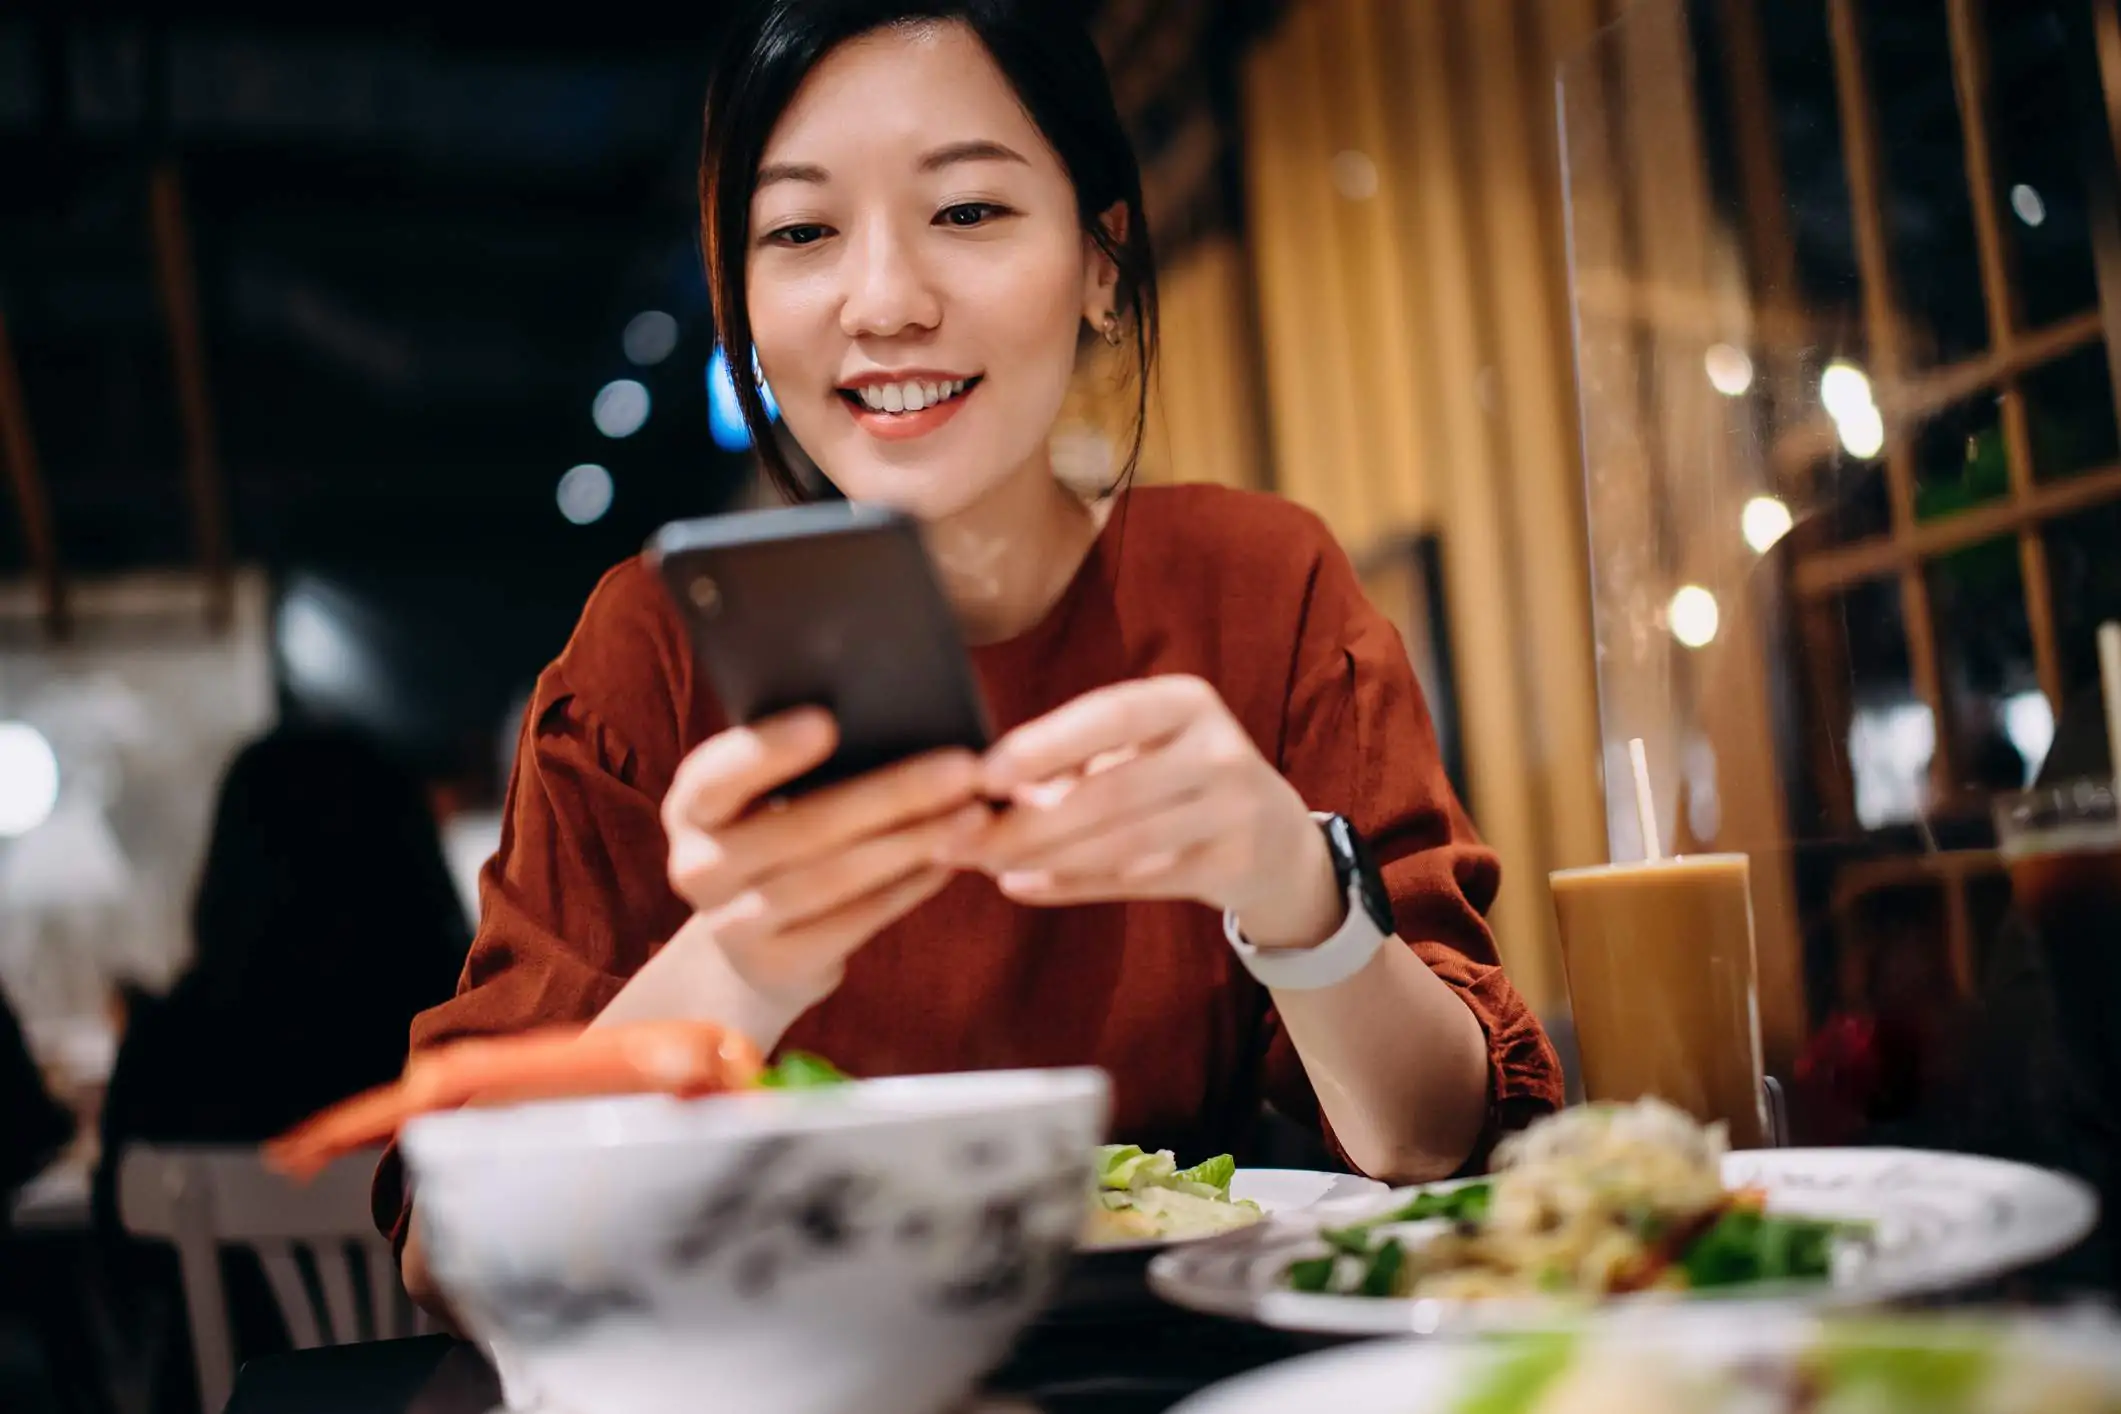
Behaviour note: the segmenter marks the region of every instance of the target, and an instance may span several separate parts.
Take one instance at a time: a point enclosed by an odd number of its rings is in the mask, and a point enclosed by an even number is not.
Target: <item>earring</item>
[[[1108,310],[1104,315],[1100,324],[1100,332],[1104,342],[1111,347],[1118,347],[1122,342],[1122,330],[1120,318],[1116,312]]]

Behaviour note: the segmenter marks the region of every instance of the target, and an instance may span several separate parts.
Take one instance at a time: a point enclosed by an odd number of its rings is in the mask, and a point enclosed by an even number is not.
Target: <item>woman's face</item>
[[[1083,321],[1099,322],[1113,300],[1111,268],[1083,233],[1069,177],[983,46],[964,25],[940,22],[881,30],[835,50],[810,74],[766,144],[753,202],[747,266],[748,302],[762,372],[796,438],[848,498],[890,505],[931,523],[959,514],[1015,475],[1047,474],[1047,443],[1069,385]]]

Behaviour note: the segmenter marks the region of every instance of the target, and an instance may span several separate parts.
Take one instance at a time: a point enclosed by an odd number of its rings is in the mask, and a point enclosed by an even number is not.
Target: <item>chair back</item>
[[[406,1296],[388,1242],[373,1228],[368,1196],[379,1153],[356,1154],[340,1161],[309,1183],[299,1185],[267,1169],[257,1149],[249,1147],[128,1145],[120,1165],[118,1197],[121,1221],[129,1234],[169,1242],[177,1251],[203,1412],[217,1414],[230,1398],[235,1372],[230,1319],[219,1259],[224,1246],[239,1246],[256,1253],[293,1343],[301,1349],[423,1334],[434,1328]]]

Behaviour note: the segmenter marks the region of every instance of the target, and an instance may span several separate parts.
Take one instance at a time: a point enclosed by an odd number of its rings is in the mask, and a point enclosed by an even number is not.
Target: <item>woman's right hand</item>
[[[807,1008],[836,988],[848,957],[884,927],[938,892],[954,873],[947,861],[985,830],[991,813],[977,795],[979,764],[970,752],[948,751],[911,759],[785,802],[770,799],[776,790],[828,760],[837,742],[836,727],[827,712],[805,709],[716,734],[683,761],[663,804],[671,885],[695,909],[695,924],[745,986],[788,1005]]]

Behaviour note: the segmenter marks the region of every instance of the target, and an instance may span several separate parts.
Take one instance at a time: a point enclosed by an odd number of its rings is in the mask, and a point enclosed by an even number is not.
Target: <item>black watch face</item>
[[[1396,930],[1391,901],[1373,857],[1366,843],[1345,817],[1334,816],[1328,825],[1327,832],[1338,873],[1344,886],[1353,883],[1365,912],[1379,931],[1389,936]]]

